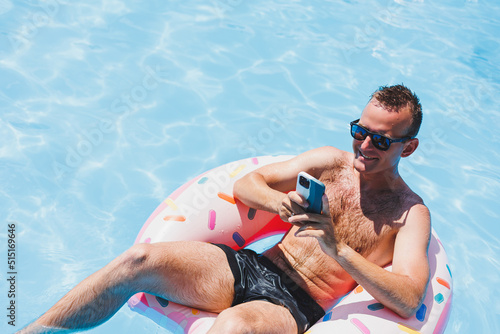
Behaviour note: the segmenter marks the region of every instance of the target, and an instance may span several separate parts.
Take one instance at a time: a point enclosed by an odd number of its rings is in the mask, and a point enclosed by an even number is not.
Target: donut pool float
[[[199,175],[176,190],[155,209],[138,234],[135,243],[149,243],[182,240],[192,240],[222,243],[237,249],[248,247],[258,251],[273,246],[290,227],[290,224],[284,222],[276,215],[268,212],[252,209],[235,200],[232,194],[234,182],[249,172],[270,163],[288,160],[293,156],[263,156],[232,162]],[[415,315],[408,319],[401,318],[376,300],[359,285],[334,306],[326,311],[326,315],[309,329],[306,333],[354,333],[358,334],[381,333],[385,334],[392,333],[443,333],[449,317],[452,297],[452,279],[447,257],[443,247],[433,229],[428,252],[431,276],[423,304]],[[213,323],[217,314],[186,307],[143,292],[136,294],[129,299],[128,304],[131,309],[151,319],[172,333],[177,334],[185,333],[198,334],[206,333]]]

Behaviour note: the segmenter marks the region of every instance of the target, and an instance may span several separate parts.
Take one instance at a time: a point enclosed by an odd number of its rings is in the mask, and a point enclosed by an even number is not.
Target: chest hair
[[[321,181],[325,183],[329,200],[330,210],[336,235],[339,241],[342,241],[365,257],[374,250],[381,241],[401,226],[398,222],[404,213],[403,196],[392,191],[382,191],[369,195],[360,193],[359,180],[356,179],[351,166],[339,166],[334,170],[324,173],[321,177]]]

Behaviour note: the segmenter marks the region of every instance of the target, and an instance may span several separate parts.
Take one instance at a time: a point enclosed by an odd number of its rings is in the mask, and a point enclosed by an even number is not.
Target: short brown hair
[[[410,110],[412,117],[412,121],[408,131],[407,136],[414,137],[418,134],[422,121],[422,108],[419,99],[415,93],[403,85],[396,85],[392,86],[382,86],[372,94],[370,100],[374,99],[380,103],[383,107],[397,112],[403,108],[408,107]]]

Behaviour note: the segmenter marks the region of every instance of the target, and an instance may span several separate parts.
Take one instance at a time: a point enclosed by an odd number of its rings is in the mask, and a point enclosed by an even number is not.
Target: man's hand
[[[291,192],[288,197],[291,201],[302,208],[302,212],[298,212],[289,216],[288,221],[299,228],[295,234],[298,237],[313,237],[317,239],[323,251],[333,257],[336,258],[339,243],[335,236],[334,223],[330,211],[328,198],[325,193],[322,198],[322,213],[318,214],[306,212],[306,207],[303,206],[304,201],[307,205],[307,201],[299,194],[295,192]]]
[[[305,213],[308,206],[307,200],[295,191],[291,191],[283,198],[277,210],[280,217],[283,221],[292,223],[289,219],[296,215],[300,215]]]

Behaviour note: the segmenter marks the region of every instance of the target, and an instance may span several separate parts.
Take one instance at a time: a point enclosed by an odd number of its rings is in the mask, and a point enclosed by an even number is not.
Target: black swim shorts
[[[325,315],[324,310],[301,288],[288,276],[266,257],[248,249],[244,249],[236,251],[226,245],[218,244],[214,244],[222,249],[226,255],[235,280],[234,288],[235,290],[235,296],[232,305],[233,306],[254,300],[265,300],[286,307],[291,313],[297,323],[299,333],[303,333]]]

